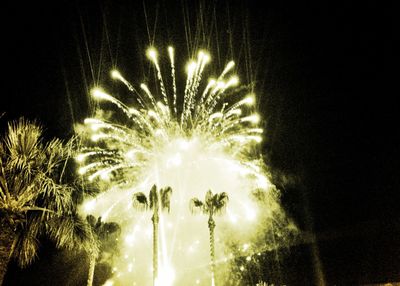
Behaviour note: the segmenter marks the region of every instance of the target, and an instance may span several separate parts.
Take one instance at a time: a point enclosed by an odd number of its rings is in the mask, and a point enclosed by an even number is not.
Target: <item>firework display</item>
[[[205,51],[198,52],[196,59],[188,62],[185,89],[180,91],[175,67],[174,48],[168,47],[169,65],[160,62],[157,52],[153,47],[146,52],[154,66],[158,85],[154,88],[143,83],[137,87],[131,84],[117,70],[111,71],[111,76],[125,85],[133,93],[136,103],[130,107],[98,86],[90,92],[103,109],[91,118],[85,118],[83,136],[87,142],[76,159],[80,164],[79,173],[90,182],[99,184],[103,190],[95,197],[88,198],[81,206],[82,213],[100,216],[106,221],[114,221],[121,225],[122,234],[118,242],[120,253],[111,258],[113,267],[113,276],[105,285],[152,285],[154,275],[155,285],[209,285],[213,275],[210,271],[210,246],[207,215],[194,215],[189,205],[193,198],[203,199],[208,191],[224,194],[229,198],[221,215],[215,217],[215,254],[215,284],[226,285],[223,281],[230,279],[227,271],[238,252],[249,262],[263,251],[273,248],[266,235],[274,226],[287,227],[284,214],[279,204],[278,191],[269,180],[267,169],[259,153],[263,130],[260,126],[260,117],[254,110],[256,95],[240,87],[238,78],[233,72],[235,64],[231,60],[219,76],[208,81],[204,79],[206,68],[211,59]],[[123,120],[116,120],[114,115],[107,115],[104,109],[114,109]],[[163,202],[162,190],[168,189],[168,202]],[[163,68],[171,70],[168,77],[163,76]],[[245,269],[245,264],[238,271]],[[232,251],[234,245],[236,252]]]

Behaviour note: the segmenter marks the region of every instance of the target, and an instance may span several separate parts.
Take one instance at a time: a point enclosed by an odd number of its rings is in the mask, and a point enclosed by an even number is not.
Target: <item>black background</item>
[[[290,248],[287,260],[278,272],[269,273],[275,283],[311,285],[317,283],[314,276],[320,266],[328,284],[348,285],[400,281],[400,274],[399,145],[395,138],[398,131],[394,64],[392,18],[390,6],[372,0],[358,3],[350,1],[262,4],[252,1],[174,2],[170,1],[148,2],[122,1],[54,1],[54,4],[27,4],[16,2],[3,11],[2,23],[3,71],[0,112],[6,112],[0,122],[3,129],[6,121],[22,116],[36,118],[46,126],[48,136],[67,137],[71,135],[73,122],[79,122],[91,112],[86,91],[98,82],[103,82],[112,66],[118,66],[135,83],[142,82],[150,72],[143,53],[151,42],[161,49],[172,43],[187,59],[188,51],[185,35],[185,15],[191,36],[190,53],[197,47],[209,48],[217,70],[231,58],[238,62],[240,76],[244,82],[255,81],[257,94],[261,96],[259,106],[266,128],[263,152],[271,169],[275,183],[282,189],[282,202],[302,231],[315,233],[318,243],[307,242]],[[12,266],[7,278],[10,284],[33,285],[44,265],[54,268],[54,262],[39,262],[22,272]],[[201,14],[206,21],[217,23],[214,30],[202,29],[196,24]],[[196,35],[196,26],[198,31],[211,33],[209,38]]]

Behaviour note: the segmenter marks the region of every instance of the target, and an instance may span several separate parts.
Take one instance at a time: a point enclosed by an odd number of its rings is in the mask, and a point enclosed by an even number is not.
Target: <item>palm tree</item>
[[[228,194],[224,192],[220,193],[213,194],[210,189],[206,194],[204,202],[198,199],[199,198],[194,198],[190,200],[190,209],[193,214],[196,210],[200,210],[204,214],[209,216],[208,222],[210,245],[211,271],[212,283],[213,286],[215,285],[215,252],[214,231],[216,224],[215,225],[214,215],[219,214],[224,210],[227,204],[229,199]]]
[[[172,193],[172,188],[168,187],[161,189],[158,193],[156,185],[153,185],[149,193],[148,197],[142,192],[135,193],[133,197],[133,206],[140,210],[145,210],[149,209],[153,211],[152,219],[153,227],[153,285],[156,285],[158,274],[158,231],[159,215],[161,210],[166,209],[170,212],[170,197]]]
[[[113,234],[119,235],[121,230],[119,225],[117,223],[111,222],[110,223],[102,222],[101,217],[96,218],[92,215],[87,215],[86,219],[92,231],[94,238],[94,242],[96,246],[88,250],[89,256],[89,270],[87,282],[87,286],[92,286],[93,282],[95,268],[97,259],[98,259],[100,254],[102,250],[106,250],[108,241],[113,238]],[[112,245],[115,245],[115,238],[114,240]]]
[[[60,182],[64,171],[59,169],[70,156],[72,142],[64,144],[59,139],[53,139],[47,143],[43,143],[42,129],[39,125],[21,118],[17,121],[9,123],[6,135],[0,142],[0,224],[1,228],[0,237],[0,284],[2,284],[10,258],[16,259],[20,267],[26,267],[36,258],[38,246],[38,237],[46,235],[53,239],[58,247],[73,247],[75,241],[81,247],[89,244],[89,232],[84,222],[76,215],[72,201],[72,188]]]

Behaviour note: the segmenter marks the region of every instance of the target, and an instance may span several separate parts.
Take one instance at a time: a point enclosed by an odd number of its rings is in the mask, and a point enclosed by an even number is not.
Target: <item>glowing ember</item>
[[[147,195],[154,184],[160,189],[169,186],[173,189],[168,213],[160,212],[159,227],[158,281],[164,285],[210,285],[210,268],[207,216],[193,216],[189,209],[189,201],[194,197],[203,198],[208,189],[218,193],[225,192],[230,196],[225,215],[216,218],[215,240],[216,244],[216,284],[226,278],[223,269],[228,267],[233,258],[227,243],[234,242],[243,246],[243,256],[251,262],[251,256],[270,247],[263,237],[272,220],[281,220],[283,215],[276,199],[276,190],[268,178],[265,166],[255,148],[262,140],[262,130],[258,125],[261,117],[253,111],[255,94],[243,94],[243,89],[237,88],[239,81],[237,76],[231,74],[235,63],[229,62],[219,77],[202,83],[203,71],[211,56],[200,50],[196,61],[188,62],[187,77],[182,101],[178,97],[175,72],[174,49],[169,47],[171,75],[171,86],[167,88],[160,70],[157,51],[152,47],[146,54],[155,66],[161,94],[157,97],[145,83],[140,85],[140,93],[117,71],[112,71],[111,76],[124,84],[137,95],[137,106],[129,107],[100,88],[92,89],[92,96],[100,101],[111,102],[127,117],[126,123],[116,123],[100,115],[85,120],[85,131],[93,143],[88,144],[76,158],[81,165],[79,173],[91,181],[95,181],[105,187],[105,192],[85,202],[82,207],[82,212],[102,216],[103,220],[115,221],[121,224],[123,237],[120,241],[121,255],[113,261],[114,275],[107,285],[150,285],[152,280],[152,229],[151,212],[140,212],[132,207],[133,193],[141,192]],[[257,191],[257,199],[252,195]]]

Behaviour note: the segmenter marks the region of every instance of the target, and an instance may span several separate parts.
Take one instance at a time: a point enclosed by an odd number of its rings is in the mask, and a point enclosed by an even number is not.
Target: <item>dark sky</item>
[[[49,136],[68,137],[72,132],[72,122],[81,120],[90,113],[86,91],[98,81],[104,82],[110,69],[116,65],[135,83],[141,82],[150,73],[143,52],[151,42],[161,49],[172,43],[184,58],[197,47],[209,48],[218,69],[232,58],[242,67],[238,70],[243,81],[255,81],[257,94],[261,96],[259,109],[265,120],[266,136],[263,150],[276,182],[283,190],[282,201],[302,230],[313,230],[319,235],[322,260],[328,281],[379,282],[400,279],[399,260],[400,254],[399,169],[398,165],[399,145],[394,138],[399,128],[396,124],[398,103],[395,105],[393,35],[390,7],[375,1],[365,1],[361,4],[349,1],[322,2],[274,5],[267,3],[261,7],[256,1],[233,1],[193,2],[192,6],[183,1],[136,2],[130,1],[56,1],[49,6],[37,2],[27,5],[16,2],[3,11],[9,16],[2,19],[3,72],[3,87],[0,111],[6,112],[0,123],[23,116],[39,119],[46,127]],[[203,13],[199,13],[199,5],[203,6]],[[188,47],[186,34],[190,36]]]

